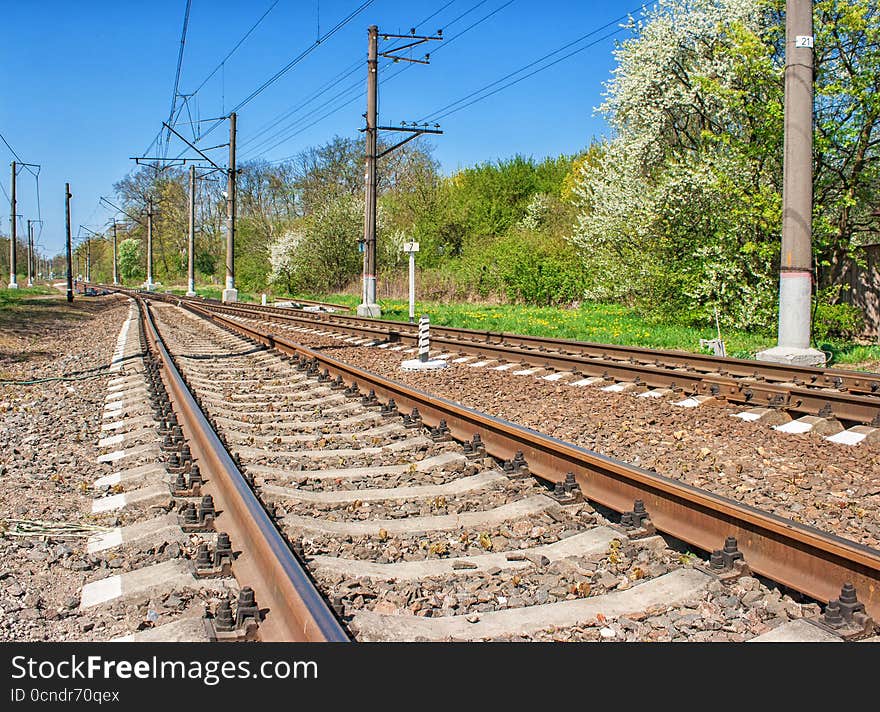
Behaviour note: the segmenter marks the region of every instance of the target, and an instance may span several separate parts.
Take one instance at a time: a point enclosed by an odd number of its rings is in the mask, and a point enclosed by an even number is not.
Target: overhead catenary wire
[[[269,146],[265,146],[267,139],[260,142],[254,149],[259,152],[247,158],[252,159],[257,158],[271,151],[363,97],[366,91],[362,86],[362,81],[352,85],[274,134],[273,137],[283,136],[277,142]],[[509,0],[450,38],[444,38],[444,42],[432,53],[434,54],[452,41],[462,36],[512,4],[515,0]],[[358,91],[332,109],[313,121],[305,122],[319,110],[345,94],[356,90]],[[446,29],[488,1],[481,0],[446,24]],[[397,71],[380,79],[380,84],[386,84],[411,67],[411,63],[407,63]],[[439,9],[413,26],[418,28],[454,3],[448,2]],[[271,162],[275,164],[289,160],[294,156],[289,156]],[[390,61],[380,69],[380,73],[394,62]],[[361,64],[360,60],[355,66],[355,71]],[[296,114],[296,108],[290,115]]]
[[[376,1],[374,0],[364,0],[358,7],[341,20],[323,35],[319,37],[305,49],[233,107],[228,113],[236,113],[308,56],[329,39]],[[207,129],[200,138],[201,140],[219,126],[219,121]]]
[[[271,5],[239,40],[221,61],[205,78],[193,92],[188,96],[193,97],[207,83],[243,43],[277,4],[281,0],[275,0]],[[164,127],[159,130],[154,138],[141,155],[146,156],[160,138]],[[178,80],[175,80],[175,96],[176,98]],[[176,125],[174,121],[169,120],[170,125]],[[174,101],[172,104],[172,115],[174,110]],[[178,79],[179,77],[180,65],[178,65]],[[187,18],[189,11],[189,7],[187,7]]]
[[[281,0],[275,0],[239,40],[217,65],[191,93],[190,96],[197,94],[214,75],[219,71],[238,49],[255,30],[275,7]]]
[[[358,60],[338,74],[332,79],[292,108],[284,112],[270,122],[259,129],[250,137],[241,143],[239,147],[243,148],[256,142],[266,133],[274,128],[283,121],[293,116],[321,96],[334,88],[357,71],[362,68],[362,61]],[[285,127],[268,138],[273,138],[289,128]],[[267,139],[263,139],[260,143],[261,144]]]
[[[654,3],[645,3],[633,10],[577,38],[513,71],[421,118],[418,122],[429,121],[437,121],[470,106],[520,82],[610,38],[624,31],[627,27],[619,27],[597,39],[566,54],[516,79],[512,78],[536,66],[612,26],[617,25],[634,14]],[[494,87],[498,87],[493,91],[483,94]],[[513,79],[506,83],[507,79]]]
[[[184,17],[176,68],[174,86],[173,86],[171,107],[169,113],[168,123],[171,124],[173,121],[178,95],[180,78],[185,47],[186,37],[192,0],[186,0]],[[171,136],[169,131],[166,140],[166,153],[169,144]]]

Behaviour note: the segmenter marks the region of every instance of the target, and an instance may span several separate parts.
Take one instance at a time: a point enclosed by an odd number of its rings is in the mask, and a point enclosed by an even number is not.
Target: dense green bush
[[[849,304],[820,304],[815,307],[813,330],[814,338],[818,341],[832,339],[842,339],[849,340],[859,335],[864,328],[865,322],[864,314],[859,308]]]

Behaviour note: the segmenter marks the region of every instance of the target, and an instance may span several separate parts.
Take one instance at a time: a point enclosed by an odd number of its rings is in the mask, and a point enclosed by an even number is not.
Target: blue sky
[[[81,223],[98,230],[113,214],[98,202],[101,195],[112,196],[112,184],[134,168],[130,156],[142,155],[169,114],[186,0],[117,1],[0,0],[6,31],[0,46],[0,132],[24,161],[40,164],[41,248],[51,255],[64,249],[64,182],[71,182],[73,234]],[[403,34],[436,11],[440,12],[417,29],[426,35],[444,27],[445,42],[430,42],[431,64],[394,65],[380,71],[380,125],[423,119],[445,106],[639,7],[639,3],[604,0],[481,0],[376,0],[284,75],[238,111],[239,163],[256,157],[275,161],[340,135],[356,135],[363,122],[367,27],[374,23],[383,31]],[[613,25],[548,60],[599,40],[592,46],[542,72],[440,120],[445,134],[434,141],[435,153],[445,174],[477,162],[520,154],[537,158],[576,151],[608,131],[605,121],[594,113],[614,64],[612,49],[627,33],[600,39],[618,28]],[[178,93],[191,93],[269,7],[271,11],[224,65],[187,104],[179,122],[222,116],[359,6],[363,0],[256,0],[250,2],[193,0]],[[37,218],[36,180],[24,171],[18,177],[18,212],[23,220]],[[0,142],[0,185],[9,192],[11,152]],[[282,118],[334,79],[350,71],[349,77],[293,115]],[[198,145],[213,146],[228,140],[228,128],[221,124]],[[0,231],[9,234],[9,206],[0,192]],[[183,145],[173,138],[168,155],[178,155]],[[257,132],[281,117],[282,122],[261,136]],[[225,148],[210,154],[225,165]],[[354,88],[322,107],[324,103],[350,86]],[[177,128],[191,137],[191,125]],[[472,29],[466,28],[498,10]]]

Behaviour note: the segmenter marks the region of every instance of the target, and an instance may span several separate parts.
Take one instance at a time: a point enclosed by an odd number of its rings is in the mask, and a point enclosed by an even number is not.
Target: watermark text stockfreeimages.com
[[[318,664],[312,660],[265,660],[257,662],[246,660],[169,660],[151,656],[136,659],[122,658],[109,658],[99,655],[78,656],[74,654],[62,660],[40,660],[22,654],[11,658],[12,680],[43,681],[91,680],[113,681],[138,679],[143,680],[198,680],[209,686],[218,685],[222,680],[318,679]]]

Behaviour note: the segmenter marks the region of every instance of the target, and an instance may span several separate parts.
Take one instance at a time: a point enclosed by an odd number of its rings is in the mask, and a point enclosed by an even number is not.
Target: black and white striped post
[[[447,365],[446,361],[442,359],[431,359],[429,355],[430,349],[430,325],[428,315],[424,315],[419,319],[418,332],[418,358],[410,359],[403,362],[400,366],[405,370],[432,370],[445,368]]]
[[[428,314],[420,317],[418,331],[418,347],[419,359],[421,362],[425,362],[429,360],[430,341],[430,327]]]

